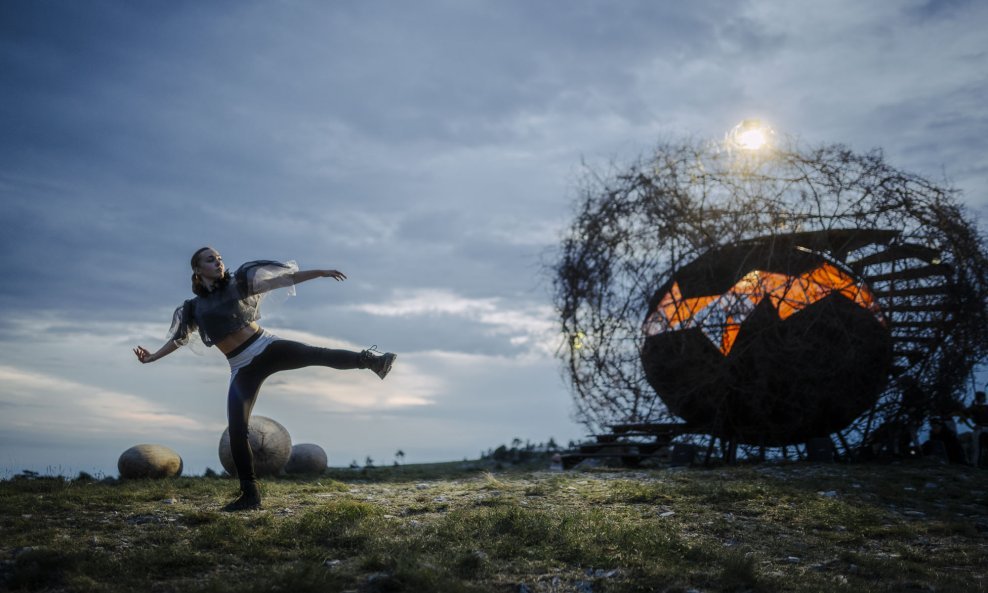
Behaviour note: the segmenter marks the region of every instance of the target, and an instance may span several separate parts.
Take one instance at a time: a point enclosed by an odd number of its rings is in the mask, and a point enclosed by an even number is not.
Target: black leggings
[[[246,366],[238,370],[230,385],[228,399],[228,418],[231,453],[239,477],[242,483],[256,480],[252,451],[248,439],[248,422],[261,385],[267,377],[277,372],[312,366],[323,366],[338,369],[349,369],[364,368],[360,353],[351,351],[316,347],[297,342],[277,339],[270,344]]]

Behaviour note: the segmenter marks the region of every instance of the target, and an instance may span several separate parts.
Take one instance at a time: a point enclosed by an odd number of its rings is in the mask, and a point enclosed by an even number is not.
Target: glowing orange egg
[[[642,359],[648,381],[672,413],[715,434],[751,444],[782,445],[826,435],[843,428],[874,403],[886,383],[891,350],[887,324],[869,288],[849,271],[809,250],[762,243],[745,243],[711,251],[680,269],[653,295],[644,321]]]

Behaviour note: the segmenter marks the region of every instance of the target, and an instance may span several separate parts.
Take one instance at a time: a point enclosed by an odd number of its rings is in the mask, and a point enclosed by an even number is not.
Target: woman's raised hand
[[[133,351],[141,363],[146,363],[153,362],[152,354],[146,349],[141,346],[137,346]]]
[[[335,270],[324,270],[324,277],[328,277],[333,278],[338,281],[346,280],[346,275],[339,271]]]

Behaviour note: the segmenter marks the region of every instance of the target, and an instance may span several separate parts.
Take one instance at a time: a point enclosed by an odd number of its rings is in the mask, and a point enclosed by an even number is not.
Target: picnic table
[[[648,459],[663,463],[673,463],[672,452],[675,437],[692,432],[690,426],[684,423],[665,423],[635,422],[611,424],[607,425],[609,432],[591,435],[592,440],[581,444],[575,448],[562,454],[562,464],[564,469],[572,468],[583,460],[597,458],[618,458],[626,466],[635,467]]]

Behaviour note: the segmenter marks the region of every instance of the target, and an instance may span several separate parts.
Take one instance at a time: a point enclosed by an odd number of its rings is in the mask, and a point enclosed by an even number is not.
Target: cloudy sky
[[[373,345],[400,353],[395,370],[384,383],[368,372],[311,369],[274,376],[264,387],[255,411],[287,426],[295,441],[321,444],[335,466],[370,457],[388,464],[400,448],[409,462],[463,459],[515,438],[564,442],[584,437],[553,353],[558,344],[546,265],[572,215],[576,189],[585,171],[631,161],[663,139],[718,138],[741,119],[758,117],[808,145],[841,142],[861,151],[882,147],[892,165],[958,187],[974,216],[988,213],[988,3],[962,0],[840,1],[557,2],[452,0],[340,2],[136,2],[9,0],[0,4],[0,261],[6,271],[0,296],[0,478],[22,470],[114,473],[121,451],[143,441],[165,444],[182,454],[190,474],[220,468],[215,449],[224,426],[228,365],[216,349],[182,350],[151,365],[141,366],[130,351],[137,343],[155,349],[163,342],[172,310],[190,295],[188,258],[200,245],[214,245],[232,267],[251,259],[295,259],[303,268],[334,267],[350,275],[345,284],[322,279],[299,286],[297,296],[267,301],[262,323],[279,335],[315,344],[360,349]]]

